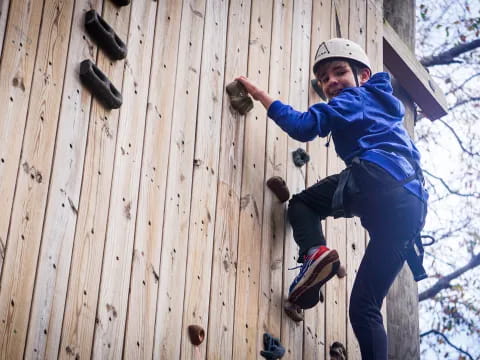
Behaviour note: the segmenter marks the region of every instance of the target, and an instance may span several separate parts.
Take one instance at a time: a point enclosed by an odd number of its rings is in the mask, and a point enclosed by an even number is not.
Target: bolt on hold
[[[89,59],[83,60],[80,65],[80,78],[82,82],[93,94],[98,99],[109,109],[115,109],[120,107],[123,99],[121,94],[110,81],[104,73],[94,64]]]
[[[85,14],[85,27],[88,33],[107,53],[111,58],[117,60],[124,59],[127,54],[127,49],[126,45],[115,32],[112,28],[96,11],[92,9]]]

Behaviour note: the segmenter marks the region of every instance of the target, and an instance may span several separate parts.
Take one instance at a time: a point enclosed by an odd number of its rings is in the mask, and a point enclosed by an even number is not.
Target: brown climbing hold
[[[344,345],[339,342],[335,342],[330,346],[330,350],[329,352],[330,356],[330,360],[347,360],[347,353],[345,348]]]
[[[197,325],[189,325],[188,328],[188,332],[190,339],[191,343],[196,346],[200,345],[203,341],[205,337],[205,332],[203,328],[201,326]]]
[[[253,101],[248,95],[246,89],[243,84],[236,80],[232,81],[234,82],[229,83],[226,87],[227,94],[229,95],[232,108],[239,112],[241,115],[245,115],[248,112],[253,108]]]
[[[267,180],[267,185],[282,203],[286,201],[290,198],[290,193],[285,181],[279,176],[274,176]]]
[[[341,264],[337,272],[337,276],[338,278],[342,278],[346,276],[346,270],[344,266],[342,265]]]
[[[285,312],[290,318],[296,322],[299,322],[304,320],[304,311],[297,305],[292,303],[287,300],[285,300],[284,308]]]

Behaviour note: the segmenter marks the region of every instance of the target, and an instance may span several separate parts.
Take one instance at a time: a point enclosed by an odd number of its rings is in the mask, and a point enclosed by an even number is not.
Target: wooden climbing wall
[[[324,289],[325,301],[306,313],[305,322],[295,323],[284,314],[282,302],[296,273],[287,269],[296,265],[297,251],[285,214],[286,204],[280,204],[264,184],[271,175],[283,176],[293,194],[344,167],[331,146],[326,148],[324,138],[305,144],[289,139],[267,116],[259,102],[245,117],[232,112],[224,88],[236,76],[245,74],[271,94],[301,110],[320,100],[310,87],[312,61],[319,42],[335,36],[349,37],[363,45],[374,61],[375,71],[382,68],[382,1],[373,0],[133,0],[130,6],[118,7],[110,0],[1,0],[0,5],[0,101],[3,105],[0,117],[0,278],[0,358],[93,359],[258,359],[264,331],[281,338],[288,359],[327,359],[329,346],[336,340],[348,347],[349,359],[360,359],[358,347],[348,322],[348,298],[367,239],[358,219],[330,220],[323,224],[329,246],[337,248],[348,275],[343,279],[335,278]],[[119,110],[106,110],[79,82],[79,63],[86,58],[94,62],[123,94],[123,104]],[[128,45],[127,59],[113,62],[84,31],[84,13],[93,7]],[[205,341],[196,348],[189,342],[186,328],[191,324],[200,324],[206,331]],[[298,147],[306,148],[312,160],[302,168],[294,167],[290,153]]]

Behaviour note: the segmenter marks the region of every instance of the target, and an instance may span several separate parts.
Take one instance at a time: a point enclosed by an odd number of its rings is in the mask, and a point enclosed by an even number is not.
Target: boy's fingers
[[[245,87],[248,92],[251,93],[256,92],[257,90],[256,86],[247,79],[245,78],[240,80],[239,80]]]
[[[243,83],[244,81],[248,81],[248,79],[244,76],[240,76],[234,79]]]
[[[243,84],[247,92],[256,100],[258,100],[258,98],[257,94],[259,93],[259,89],[247,78],[244,76],[240,76],[236,78],[235,79]]]

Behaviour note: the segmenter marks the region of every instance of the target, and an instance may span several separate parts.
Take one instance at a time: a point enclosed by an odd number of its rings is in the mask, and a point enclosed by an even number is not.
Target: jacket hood
[[[378,72],[380,73],[376,73],[363,85],[366,86],[372,86],[381,91],[387,92],[388,93],[392,93],[393,89],[391,85],[391,79],[390,75],[386,72]]]

